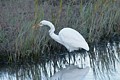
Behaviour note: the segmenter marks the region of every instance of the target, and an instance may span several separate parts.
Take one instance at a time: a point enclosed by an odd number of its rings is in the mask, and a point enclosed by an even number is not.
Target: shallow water
[[[50,53],[50,56],[46,56],[41,59],[43,60],[38,63],[32,64],[26,63],[23,65],[19,64],[5,65],[1,65],[0,72],[0,80],[50,80],[48,79],[56,73],[56,72],[60,71],[64,68],[65,68],[70,65],[76,65],[80,67],[81,68],[85,68],[86,66],[90,66],[90,70],[89,72],[83,80],[120,80],[120,68],[119,70],[120,64],[119,60],[120,54],[120,43],[119,42],[115,43],[111,43],[97,44],[90,46],[90,51],[88,52],[82,51],[70,53],[59,53],[55,52]]]

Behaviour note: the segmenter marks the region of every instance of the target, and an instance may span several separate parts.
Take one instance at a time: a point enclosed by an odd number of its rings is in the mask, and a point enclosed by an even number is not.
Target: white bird
[[[53,39],[59,43],[65,46],[69,52],[71,52],[75,50],[77,50],[81,48],[85,49],[85,50],[89,51],[89,47],[87,43],[81,34],[77,31],[71,28],[64,28],[60,31],[58,35],[57,35],[54,33],[55,29],[54,25],[50,22],[46,20],[42,20],[39,24],[39,26],[44,26],[45,25],[50,27],[49,34],[51,37]]]

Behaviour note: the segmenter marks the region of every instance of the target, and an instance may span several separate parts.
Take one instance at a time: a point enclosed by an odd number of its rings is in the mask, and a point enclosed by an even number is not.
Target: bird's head
[[[35,29],[42,26],[47,25],[48,25],[49,22],[47,20],[43,20],[38,24],[33,25],[33,29],[34,27]]]
[[[52,31],[52,34],[55,30],[54,26],[51,22],[46,20],[42,20],[40,23],[33,26],[33,29],[38,29],[40,27],[46,25],[44,26],[49,26],[50,30],[49,31],[50,34]]]

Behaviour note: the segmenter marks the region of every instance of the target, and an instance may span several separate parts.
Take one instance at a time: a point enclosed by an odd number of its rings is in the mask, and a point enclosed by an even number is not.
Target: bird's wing
[[[81,34],[75,30],[70,28],[65,28],[63,29],[59,32],[59,36],[63,42],[65,44],[69,45],[69,46],[78,48],[79,47],[84,48],[87,44],[87,43]]]

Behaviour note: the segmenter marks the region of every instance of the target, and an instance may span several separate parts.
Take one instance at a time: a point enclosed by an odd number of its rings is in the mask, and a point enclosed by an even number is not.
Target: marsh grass
[[[91,50],[90,51],[89,58],[90,56],[90,64],[93,69],[94,74],[96,79],[102,80],[103,79],[107,78],[111,80],[111,74],[112,75],[115,70],[116,72],[117,64],[118,62],[119,64],[119,60],[120,60],[118,56],[119,54],[119,50],[118,52],[119,49],[117,43],[107,43],[105,44],[103,43],[99,45],[94,45],[94,48]],[[109,73],[110,75],[108,75]]]
[[[83,4],[81,0],[81,2],[79,5],[75,5],[71,2],[70,1],[68,5],[64,5],[64,3],[62,3],[62,0],[60,0],[59,5],[57,6],[50,5],[48,1],[48,4],[46,1],[43,5],[42,3],[38,5],[38,1],[36,0],[35,1],[35,20],[37,20],[47,19],[51,21],[55,24],[56,32],[56,33],[60,32],[58,31],[64,27],[71,27],[77,30],[86,38],[88,42],[92,43],[93,42],[98,42],[104,39],[110,38],[110,37],[120,33],[119,32],[118,30],[119,28],[119,20],[120,16],[119,15],[120,11],[119,7],[120,7],[117,3],[119,2],[117,1],[110,0],[104,1],[105,0],[97,1],[93,1],[91,0],[86,3]],[[39,46],[41,46],[42,47],[49,47],[49,45],[54,46],[56,47],[55,42],[49,39],[47,31],[46,33],[39,34],[41,33],[36,33],[35,35],[39,35],[39,38],[44,35],[46,36],[45,40],[43,41],[42,41],[39,39],[39,41],[35,40],[32,40],[32,43],[34,43],[36,45],[37,42],[39,42]],[[30,32],[28,33],[30,35],[26,41],[29,41],[27,42],[26,43],[23,37],[23,42],[25,42],[25,44],[25,45],[30,42],[31,42],[29,39],[36,39],[35,36],[33,38]],[[39,48],[36,50],[40,50],[40,49],[40,47],[37,47]],[[41,14],[41,13],[43,14],[38,16],[36,15]],[[48,10],[48,13],[45,12]],[[42,50],[47,48],[45,48],[41,49]],[[41,19],[40,17],[41,15],[42,17]],[[24,30],[27,31],[27,29]],[[27,47],[28,46],[24,47],[27,48]],[[30,47],[32,48],[34,46]],[[37,9],[39,8],[40,10]],[[42,31],[37,31],[40,32]],[[25,38],[27,39],[26,36]],[[50,13],[49,11],[50,9]],[[33,49],[29,49],[31,50]],[[39,19],[38,18],[39,16]],[[24,31],[23,32],[24,34]],[[32,38],[29,38],[30,37]]]
[[[62,67],[61,62],[64,61],[68,60],[62,56],[60,56],[64,54],[57,54],[62,52],[66,52],[66,48],[61,45],[50,38],[48,32],[49,28],[47,27],[41,27],[38,29],[34,29],[31,27],[37,24],[42,20],[45,19],[50,21],[54,24],[56,29],[55,33],[58,34],[58,33],[61,29],[65,27],[69,27],[73,28],[81,33],[90,45],[90,53],[89,55],[92,69],[93,67],[94,75],[101,76],[98,74],[106,74],[105,70],[109,73],[113,72],[112,71],[111,67],[115,69],[116,65],[115,60],[117,60],[115,53],[116,52],[112,49],[114,48],[107,44],[105,45],[107,46],[99,48],[94,51],[94,47],[91,47],[94,45],[94,41],[96,44],[101,43],[103,43],[101,41],[110,39],[117,35],[120,35],[120,4],[119,6],[120,1],[118,0],[89,0],[85,2],[81,0],[80,3],[75,2],[72,0],[66,0],[66,4],[64,0],[60,0],[56,2],[52,1],[52,0],[41,2],[38,0],[18,0],[20,1],[14,0],[1,1],[0,6],[1,10],[0,15],[2,15],[0,19],[0,54],[0,63],[4,63],[7,64],[11,62],[16,62],[14,63],[21,62],[17,64],[27,64],[27,62],[32,63],[41,63],[42,68],[36,65],[31,67],[28,65],[30,69],[27,68],[26,70],[22,69],[17,72],[18,71],[12,72],[15,73],[16,79],[21,78],[21,79],[25,79],[27,74],[27,77],[34,79],[41,79],[41,70],[48,76],[53,74],[52,69],[48,74],[47,68],[45,65],[49,62],[50,62],[50,66],[54,66],[54,69],[56,69]],[[120,46],[118,43],[116,49],[117,47],[118,58],[120,58],[120,53],[119,55],[120,50],[118,46]],[[70,55],[69,59],[70,60],[66,63],[70,63],[71,56]],[[56,71],[54,70],[54,74]],[[58,55],[57,57],[55,56]],[[20,76],[22,77],[17,77]]]
[[[41,20],[45,19],[50,21],[54,24],[56,29],[55,33],[58,34],[58,33],[62,28],[66,27],[70,27],[77,30],[78,31],[82,34],[89,44],[96,42],[96,43],[101,41],[104,40],[109,40],[112,36],[112,38],[116,35],[120,35],[120,23],[119,25],[120,17],[120,4],[119,6],[120,1],[118,0],[99,0],[93,1],[95,0],[82,1],[84,0],[79,1],[79,3],[76,1],[69,0],[65,1],[64,0],[56,1],[51,1],[53,0],[47,1],[41,1],[37,0],[31,1],[33,0],[26,1],[28,0],[22,1],[17,1],[11,0],[9,1],[1,1],[1,10],[2,12],[0,13],[2,16],[1,20],[1,24],[0,41],[3,42],[0,46],[4,46],[4,50],[7,50],[10,54],[14,55],[15,58],[21,56],[28,56],[32,53],[33,54],[44,54],[44,52],[58,51],[60,52],[66,50],[64,47],[53,40],[49,37],[48,28],[42,27],[38,29],[32,29],[32,26],[38,24]]]
[[[84,52],[78,53],[80,52],[73,53],[71,54],[62,53],[54,52],[55,53],[48,56],[44,56],[40,57],[40,59],[39,63],[28,63],[24,61],[21,66],[19,63],[5,66],[3,64],[1,67],[1,72],[5,72],[2,74],[5,75],[0,77],[3,77],[8,78],[8,76],[10,80],[17,79],[23,80],[32,79],[42,80],[42,79],[46,80],[53,75],[57,72],[68,66],[71,64],[76,65],[80,67],[82,66],[82,54],[85,55],[85,53]],[[105,44],[103,43],[99,45],[98,44],[90,46],[95,48],[92,48],[87,56],[89,55],[90,63],[92,70],[93,68],[94,76],[97,78],[94,80],[102,80],[106,79],[111,80],[113,79],[111,75],[114,75],[114,71],[115,72],[117,67],[119,67],[115,64],[117,64],[118,60],[117,56],[119,55],[120,45],[119,43],[107,43]],[[87,66],[90,64],[88,63],[85,65]],[[87,76],[91,76],[92,72],[90,75]],[[65,65],[68,64],[67,66]],[[3,74],[6,73],[8,74]],[[70,54],[70,56],[68,55]]]

